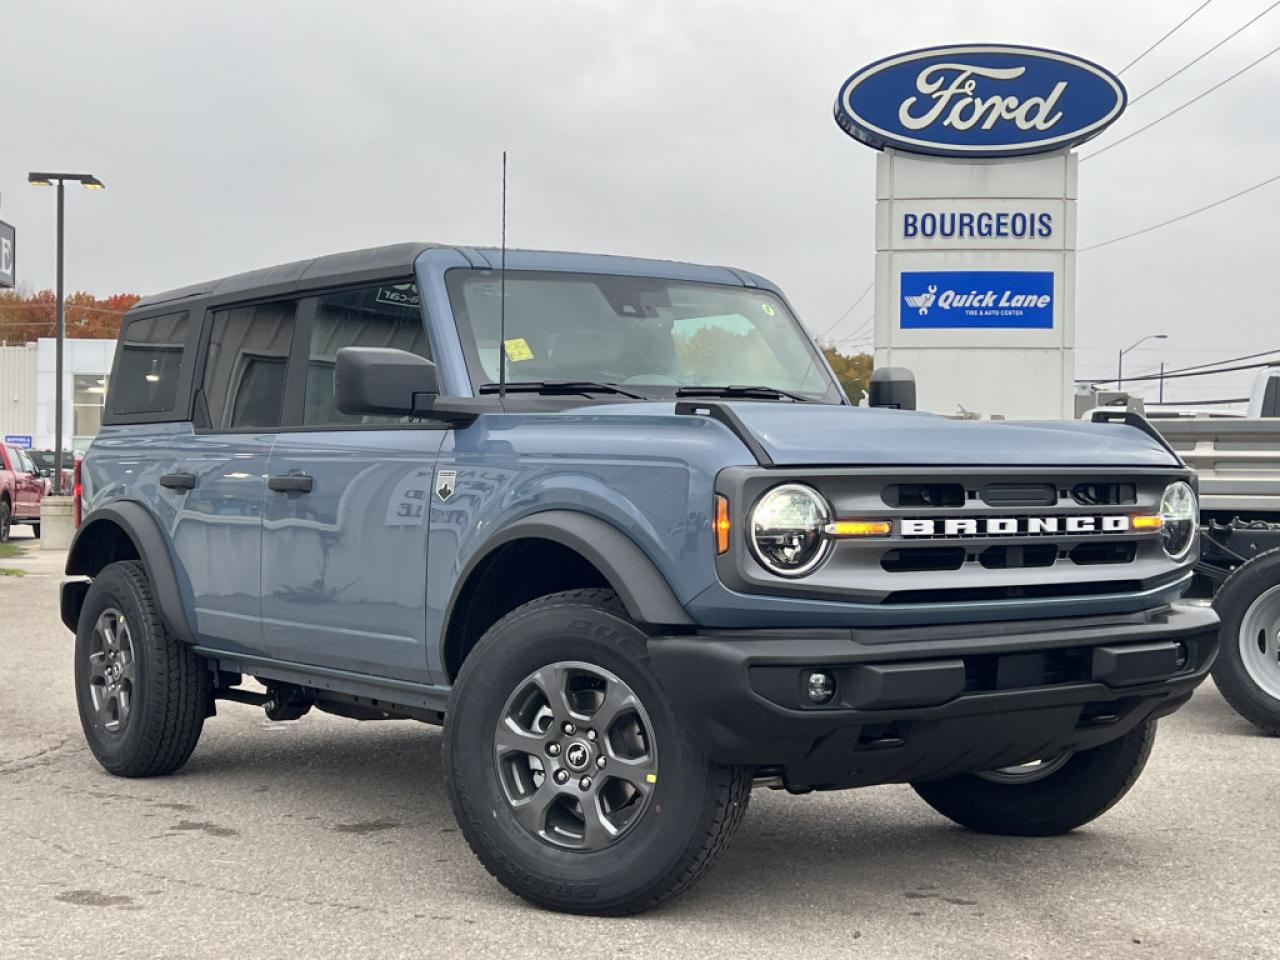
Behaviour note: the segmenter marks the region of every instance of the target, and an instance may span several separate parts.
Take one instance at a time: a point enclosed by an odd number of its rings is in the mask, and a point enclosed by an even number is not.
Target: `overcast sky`
[[[836,90],[857,67],[893,52],[939,43],[995,41],[1058,47],[1119,70],[1202,0],[968,0],[818,0],[736,3],[692,0],[464,2],[271,2],[152,0],[39,3],[0,0],[0,218],[18,226],[19,280],[33,288],[53,286],[54,194],[26,185],[28,169],[90,171],[108,183],[105,193],[68,192],[67,285],[97,293],[152,292],[212,276],[343,249],[409,239],[493,245],[498,241],[500,151],[510,151],[509,241],[512,246],[572,249],[730,264],[761,272],[783,286],[812,330],[829,328],[873,278],[874,152],[843,135],[830,116]],[[1077,376],[1114,376],[1116,349],[1150,332],[1167,332],[1170,340],[1128,356],[1126,371],[1196,363],[1280,346],[1272,300],[1280,271],[1280,182],[1184,223],[1079,256]],[[1079,242],[1082,247],[1167,219],[1280,173],[1279,53],[1176,117],[1080,167]],[[1280,44],[1279,9],[1128,111],[1094,147],[1136,129]],[[1266,8],[1272,0],[1218,0],[1123,77],[1133,97]],[[1182,382],[1168,391],[1173,398],[1235,395],[1247,388],[1250,374]],[[855,330],[871,312],[870,296],[832,334]]]

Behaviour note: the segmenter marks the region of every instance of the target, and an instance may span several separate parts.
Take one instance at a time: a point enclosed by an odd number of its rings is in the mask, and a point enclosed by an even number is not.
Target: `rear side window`
[[[377,285],[317,296],[308,360],[303,419],[304,425],[315,426],[398,422],[400,418],[377,416],[351,416],[340,413],[336,407],[334,377],[337,351],[343,347],[360,346],[399,348],[432,359],[424,328],[416,285],[384,283]]]
[[[287,367],[295,320],[296,306],[295,302],[274,302],[220,310],[213,313],[202,387],[202,394],[210,428],[216,430],[278,427],[281,422]]]
[[[111,380],[111,412],[118,415],[153,414],[168,413],[175,409],[189,323],[189,312],[183,312],[138,318],[126,322],[121,334],[121,348]]]

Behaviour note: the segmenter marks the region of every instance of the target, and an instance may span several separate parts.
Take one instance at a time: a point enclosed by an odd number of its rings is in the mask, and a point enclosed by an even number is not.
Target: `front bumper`
[[[1217,650],[1218,616],[1208,607],[1176,604],[1133,614],[1064,619],[886,629],[728,630],[653,637],[648,644],[651,659],[681,718],[713,761],[779,769],[789,788],[840,787],[943,778],[1053,756],[1067,749],[1089,749],[1121,736],[1145,719],[1166,715],[1185,702],[1210,669]],[[837,691],[829,705],[812,705],[805,693],[806,676],[816,668],[836,677]]]

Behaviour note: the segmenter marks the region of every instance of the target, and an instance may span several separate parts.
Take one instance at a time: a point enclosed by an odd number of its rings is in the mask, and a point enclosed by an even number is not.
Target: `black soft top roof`
[[[442,245],[427,243],[401,243],[327,255],[259,269],[191,285],[144,297],[135,305],[134,310],[199,296],[233,301],[239,295],[258,297],[284,295],[302,288],[338,286],[383,278],[398,274],[410,276],[415,260],[423,251]]]

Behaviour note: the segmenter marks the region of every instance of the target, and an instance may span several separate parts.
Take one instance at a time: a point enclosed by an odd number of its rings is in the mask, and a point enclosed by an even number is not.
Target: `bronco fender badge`
[[[455,491],[456,487],[456,471],[452,470],[442,470],[438,472],[435,487],[435,492],[441,501],[447,501]]]

